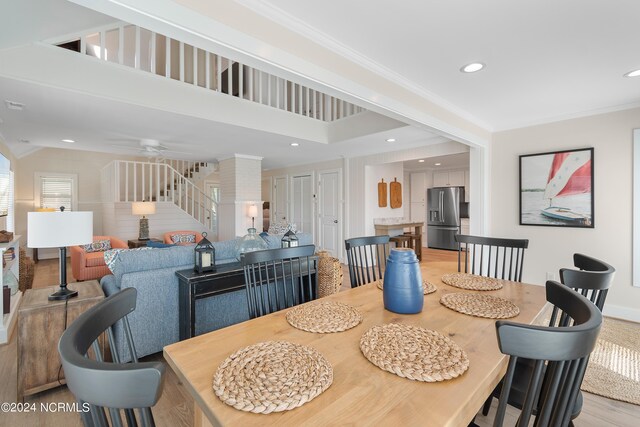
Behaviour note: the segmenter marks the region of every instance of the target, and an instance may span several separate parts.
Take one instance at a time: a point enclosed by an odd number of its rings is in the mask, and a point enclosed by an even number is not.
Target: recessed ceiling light
[[[435,163],[435,166],[439,166],[442,164],[440,163]]]
[[[461,68],[460,71],[464,73],[473,73],[482,70],[485,66],[485,64],[479,62],[475,62],[466,65]]]
[[[423,159],[418,160],[419,163],[423,163],[426,161]]]
[[[386,139],[386,142],[396,142],[396,139],[394,138],[390,138]]]
[[[299,143],[291,143],[290,145],[294,147],[300,146],[299,145]]]
[[[70,139],[62,139],[61,142],[68,143],[74,143],[77,141]]]
[[[638,69],[629,72],[625,74],[624,73],[624,77],[639,77],[640,75],[640,69]]]

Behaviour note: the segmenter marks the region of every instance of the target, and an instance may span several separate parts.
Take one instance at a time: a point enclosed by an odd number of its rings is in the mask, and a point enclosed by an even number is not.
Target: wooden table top
[[[286,310],[238,324],[165,347],[164,356],[212,425],[298,425],[313,426],[353,424],[366,425],[466,426],[473,418],[506,370],[507,358],[499,352],[495,330],[495,320],[473,317],[452,311],[438,303],[443,295],[453,292],[470,292],[444,285],[440,279],[443,274],[456,271],[456,262],[434,262],[422,268],[422,276],[438,286],[436,293],[426,295],[423,312],[413,315],[399,315],[383,309],[383,292],[371,284],[326,297],[357,307],[365,317],[360,325],[344,332],[331,334],[317,334],[301,331],[290,326],[285,319]],[[302,406],[293,410],[265,415],[239,411],[225,404],[215,396],[212,386],[213,375],[223,360],[238,349],[259,342],[268,340],[284,340],[313,347],[325,356],[334,368],[334,382],[324,393]],[[391,322],[416,325],[437,331],[451,338],[466,351],[470,361],[470,367],[461,377],[440,383],[426,383],[405,379],[380,369],[364,358],[359,347],[360,336],[372,326]],[[509,320],[529,324],[534,322],[545,304],[545,287],[505,282],[504,289],[488,292],[510,300],[520,307],[520,315]]]

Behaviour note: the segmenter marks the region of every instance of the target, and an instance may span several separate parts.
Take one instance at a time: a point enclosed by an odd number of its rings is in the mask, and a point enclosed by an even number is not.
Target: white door
[[[273,203],[272,210],[272,225],[278,222],[287,221],[288,217],[287,211],[288,191],[288,181],[287,176],[281,176],[279,177],[274,177],[273,181],[272,202]]]
[[[341,179],[341,175],[339,170],[320,171],[318,181],[318,215],[319,223],[318,244],[319,248],[330,252],[335,257],[342,259],[342,220],[340,203],[342,196],[341,192],[342,188]]]
[[[292,205],[290,222],[296,224],[298,232],[302,232],[314,234],[313,225],[313,188],[311,175],[292,176]]]

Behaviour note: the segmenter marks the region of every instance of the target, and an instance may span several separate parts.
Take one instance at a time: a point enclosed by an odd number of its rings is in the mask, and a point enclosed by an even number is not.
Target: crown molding
[[[606,107],[578,112],[543,118],[525,122],[518,122],[495,129],[494,132],[499,132],[513,130],[558,122],[563,121],[588,117],[598,115],[610,113],[632,109],[640,107],[640,101],[636,102]]]
[[[345,45],[327,34],[322,32],[267,1],[257,0],[234,0],[234,1],[276,23],[344,57],[350,61],[379,75],[387,80],[391,81],[462,118],[486,130],[493,132],[493,126],[477,118],[467,111],[462,109],[403,76]]]

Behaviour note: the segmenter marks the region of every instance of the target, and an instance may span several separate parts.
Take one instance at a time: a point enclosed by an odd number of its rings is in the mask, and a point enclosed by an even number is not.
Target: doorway
[[[318,238],[317,242],[320,249],[328,251],[334,256],[342,260],[342,207],[341,203],[342,199],[342,177],[341,170],[337,169],[320,171],[318,175],[317,191],[318,197]]]
[[[291,181],[292,195],[291,217],[291,223],[296,224],[297,228],[297,232],[311,233],[315,238],[314,227],[314,205],[313,200],[314,196],[313,191],[313,176],[309,174],[305,175],[292,176]]]

